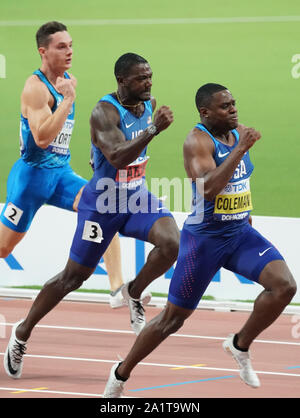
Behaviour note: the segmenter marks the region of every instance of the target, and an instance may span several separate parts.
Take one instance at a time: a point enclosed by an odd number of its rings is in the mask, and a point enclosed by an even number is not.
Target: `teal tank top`
[[[62,129],[45,150],[37,146],[31,132],[28,120],[21,113],[20,130],[20,151],[21,157],[28,165],[37,167],[50,168],[55,168],[63,166],[69,162],[70,158],[70,153],[69,146],[74,125],[75,104],[73,103],[72,107]],[[33,74],[37,75],[39,78],[47,87],[54,99],[54,104],[51,110],[53,114],[63,99],[63,95],[57,92],[53,85],[49,81],[45,75],[40,70],[36,70]],[[71,78],[66,71],[64,74],[65,78]]]

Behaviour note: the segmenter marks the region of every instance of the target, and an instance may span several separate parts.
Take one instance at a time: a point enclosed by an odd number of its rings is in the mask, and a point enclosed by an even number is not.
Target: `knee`
[[[10,248],[6,246],[0,246],[0,258],[4,258],[8,257],[11,253],[13,249],[14,248]]]
[[[157,330],[162,337],[162,340],[166,338],[177,331],[183,326],[185,319],[186,318],[178,314],[174,314],[173,316],[169,317],[164,317],[159,321],[156,324],[156,326]]]
[[[83,283],[87,278],[80,274],[69,274],[65,272],[63,272],[59,275],[58,279],[57,284],[61,289],[62,293],[66,295],[69,293],[78,289],[82,286]]]
[[[289,275],[289,277],[283,277],[278,280],[277,281],[278,284],[274,290],[276,295],[279,300],[286,303],[287,305],[291,301],[296,293],[297,289],[297,285],[292,275]]]
[[[95,268],[89,268],[81,265],[75,262],[71,259],[69,259],[65,268],[64,271],[59,274],[55,279],[56,284],[61,288],[63,293],[67,294],[72,291],[76,290],[81,287],[84,281],[88,279],[93,272]]]
[[[163,254],[166,258],[170,259],[170,261],[175,262],[178,256],[179,246],[179,239],[180,238],[175,235],[172,235],[168,236],[161,236],[160,241],[160,248]]]

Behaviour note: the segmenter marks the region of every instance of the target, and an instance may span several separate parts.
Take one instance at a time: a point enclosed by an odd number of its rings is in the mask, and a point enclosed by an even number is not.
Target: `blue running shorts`
[[[83,191],[78,207],[77,226],[70,252],[70,258],[81,265],[92,268],[96,267],[114,235],[119,231],[122,235],[138,239],[143,241],[147,241],[149,232],[155,222],[162,217],[173,217],[169,210],[164,207],[161,201],[144,187],[139,192],[140,200],[144,202],[139,211],[133,212],[129,209],[125,210],[124,205],[121,212],[117,210],[115,213],[106,212],[101,214],[96,208],[96,204],[99,194],[92,192],[88,184]]]
[[[88,182],[75,173],[68,163],[65,167],[51,168],[45,168],[33,167],[27,164],[22,159],[18,159],[12,168],[7,181],[7,197],[5,205],[1,213],[0,218],[1,222],[12,230],[19,232],[26,232],[29,228],[37,210],[44,204],[48,204],[54,206],[72,211],[74,200],[78,192]]]
[[[176,266],[170,284],[168,300],[172,303],[183,308],[190,309],[195,309],[213,277],[221,267],[241,275],[252,281],[259,282],[259,276],[263,269],[270,261],[277,260],[283,260],[282,256],[272,243],[265,239],[261,234],[247,223],[239,232],[229,237],[215,235],[203,234],[195,235],[183,228],[181,235],[179,253]]]

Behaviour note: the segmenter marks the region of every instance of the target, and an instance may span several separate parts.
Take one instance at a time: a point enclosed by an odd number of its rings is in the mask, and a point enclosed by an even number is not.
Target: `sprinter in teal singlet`
[[[40,69],[36,71],[26,80],[21,99],[20,146],[20,157],[13,166],[8,177],[6,202],[0,216],[0,258],[6,258],[25,235],[31,224],[36,212],[44,203],[72,211],[77,210],[77,205],[83,188],[88,181],[75,173],[70,166],[70,153],[69,146],[75,121],[75,93],[76,79],[68,72],[72,63],[72,39],[64,24],[57,22],[48,22],[40,27],[36,34],[37,47],[42,60]],[[120,258],[119,239],[117,235],[113,240],[108,254],[103,255],[111,284],[111,289],[115,290],[123,283]],[[49,220],[54,226],[56,220]]]
[[[272,244],[250,225],[249,216],[252,206],[250,186],[250,178],[253,168],[249,155],[249,150],[262,135],[254,129],[245,127],[239,124],[234,99],[227,88],[218,84],[210,83],[199,88],[196,97],[196,104],[201,120],[189,133],[184,145],[184,162],[187,175],[192,181],[193,193],[193,212],[187,219],[182,230],[179,253],[175,270],[171,281],[167,306],[143,331],[136,341],[124,361],[113,366],[104,392],[104,397],[122,397],[124,383],[137,363],[141,361],[150,353],[169,335],[176,332],[196,308],[205,290],[216,272],[222,267],[229,269],[259,283],[264,289],[255,302],[253,311],[245,325],[238,333],[228,335],[222,346],[236,361],[240,370],[240,377],[247,384],[255,388],[260,387],[260,382],[252,367],[248,350],[253,340],[278,317],[284,308],[291,300],[296,290],[296,284],[282,256]]]
[[[14,164],[9,175],[7,185],[7,199],[0,218],[0,255],[5,258],[23,237],[28,229],[37,210],[45,203],[70,210],[74,210],[81,191],[87,181],[75,173],[69,165],[70,157],[69,145],[71,138],[75,120],[75,93],[76,79],[68,73],[72,60],[72,40],[64,24],[57,22],[49,22],[41,27],[36,34],[37,45],[42,61],[41,68],[33,73],[26,81],[21,98],[20,147],[20,159]]]

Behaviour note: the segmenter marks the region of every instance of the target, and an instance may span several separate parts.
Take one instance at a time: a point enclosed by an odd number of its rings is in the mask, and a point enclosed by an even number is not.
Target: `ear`
[[[116,79],[117,79],[117,83],[122,86],[124,86],[124,82],[125,78],[122,76],[117,76]]]
[[[38,51],[41,57],[43,57],[45,55],[46,49],[45,47],[40,47],[39,46]]]
[[[209,114],[209,109],[205,107],[201,106],[203,107],[200,107],[199,111],[201,118],[207,118]]]

